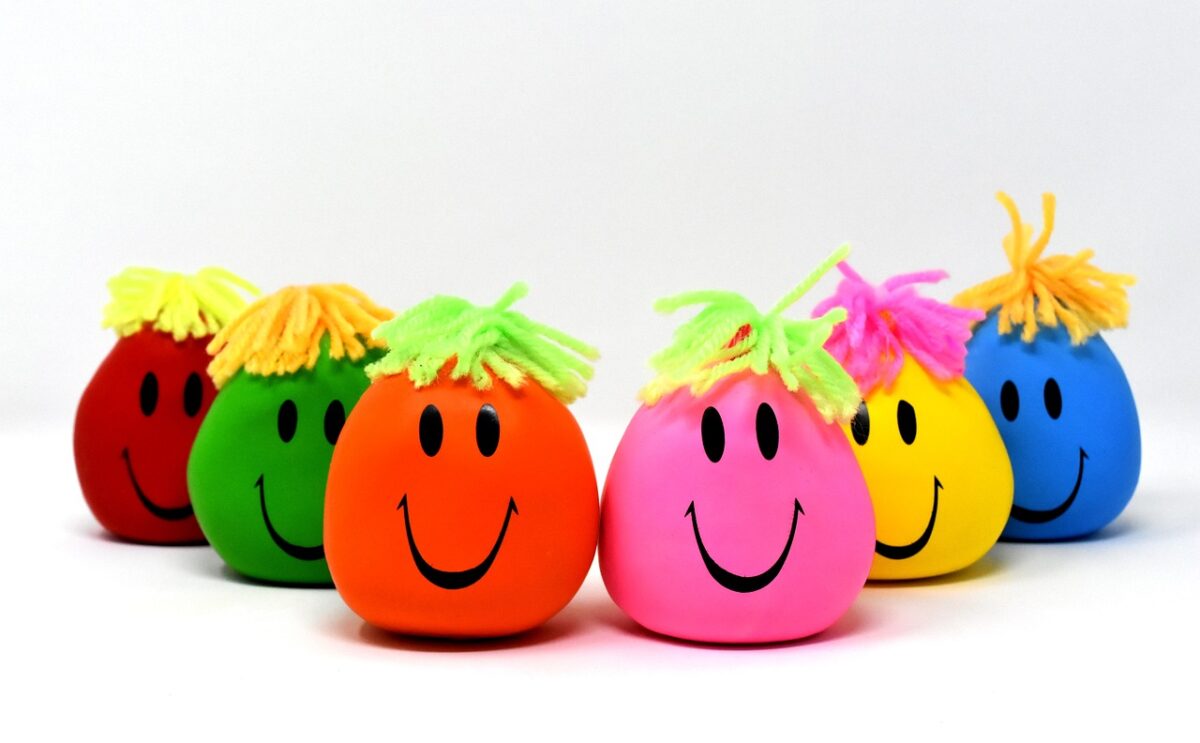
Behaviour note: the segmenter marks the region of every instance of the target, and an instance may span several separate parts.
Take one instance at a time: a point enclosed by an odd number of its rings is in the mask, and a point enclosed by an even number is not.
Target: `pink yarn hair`
[[[825,345],[827,351],[840,362],[857,383],[864,397],[880,385],[889,390],[900,372],[906,352],[937,379],[946,380],[962,377],[966,352],[965,343],[970,338],[972,325],[986,317],[982,311],[960,308],[919,295],[913,285],[938,282],[948,277],[945,271],[927,271],[896,276],[877,286],[868,283],[844,261],[836,266],[844,277],[833,295],[814,308],[814,315],[820,315],[835,307],[844,307],[848,318],[835,327]]]

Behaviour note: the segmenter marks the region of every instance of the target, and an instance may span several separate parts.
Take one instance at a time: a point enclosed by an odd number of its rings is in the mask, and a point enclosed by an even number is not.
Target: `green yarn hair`
[[[659,376],[642,390],[640,399],[652,406],[664,396],[687,386],[695,397],[703,394],[723,379],[747,370],[760,375],[775,371],[789,391],[804,390],[826,421],[846,421],[854,415],[862,398],[853,379],[823,347],[835,326],[847,317],[844,308],[835,308],[814,319],[787,320],[780,314],[803,296],[825,274],[850,253],[844,244],[821,263],[809,276],[765,314],[759,312],[749,300],[737,293],[720,291],[689,292],[657,301],[654,306],[657,312],[668,313],[693,305],[707,305],[694,317],[676,330],[672,344],[651,359],[651,365]]]
[[[436,296],[379,325],[371,335],[386,342],[388,351],[384,357],[366,367],[366,373],[373,379],[406,372],[417,389],[434,383],[448,362],[455,361],[449,377],[455,381],[467,377],[479,391],[489,389],[496,377],[517,389],[530,377],[565,405],[586,394],[586,381],[593,376],[593,367],[588,362],[600,358],[595,348],[560,331],[533,321],[509,307],[529,292],[525,283],[517,282],[492,306],[480,307],[458,297]]]

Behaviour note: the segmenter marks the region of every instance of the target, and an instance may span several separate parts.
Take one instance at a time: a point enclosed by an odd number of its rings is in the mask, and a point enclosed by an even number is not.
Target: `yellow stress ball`
[[[1013,505],[1013,477],[1007,451],[986,404],[962,374],[971,324],[983,318],[981,313],[955,308],[918,295],[912,285],[942,280],[944,272],[930,272],[897,276],[878,287],[868,284],[845,263],[838,266],[844,276],[834,296],[817,306],[817,314],[839,305],[847,310],[847,320],[833,331],[825,346],[856,380],[865,399],[846,430],[868,485],[876,516],[876,549],[869,577],[878,580],[917,579],[949,573],[967,567],[981,558],[998,540]]]

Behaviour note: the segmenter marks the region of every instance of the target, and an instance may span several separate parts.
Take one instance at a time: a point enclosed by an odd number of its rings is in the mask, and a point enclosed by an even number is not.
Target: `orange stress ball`
[[[593,466],[582,432],[565,404],[584,393],[593,349],[508,309],[527,290],[519,283],[492,307],[478,307],[453,297],[436,297],[381,325],[374,335],[388,343],[388,355],[366,369],[374,380],[347,420],[333,455],[326,492],[325,550],[335,585],[346,603],[367,622],[392,632],[449,637],[493,637],[520,632],[540,625],[564,607],[580,587],[593,559],[598,529],[598,493]]]

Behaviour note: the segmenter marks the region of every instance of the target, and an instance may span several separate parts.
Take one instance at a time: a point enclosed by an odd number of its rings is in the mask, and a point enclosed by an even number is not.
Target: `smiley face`
[[[457,570],[444,570],[434,567],[422,555],[413,534],[407,492],[397,506],[397,510],[403,510],[405,533],[413,561],[421,575],[431,584],[440,588],[454,590],[466,588],[475,584],[487,574],[499,553],[505,539],[512,516],[518,513],[515,498],[510,496],[504,519],[492,548],[480,562],[469,568]],[[422,449],[427,456],[435,458],[440,452],[444,437],[444,424],[441,413],[437,406],[431,403],[422,410],[418,425],[418,436]],[[500,426],[498,413],[490,403],[486,403],[478,410],[475,429],[477,449],[483,457],[492,457],[499,445]]]
[[[969,344],[966,375],[983,397],[1007,446],[1015,477],[1014,504],[1003,538],[1034,541],[1074,538],[1092,533],[1116,519],[1132,497],[1139,477],[1141,456],[1139,423],[1132,393],[1122,368],[1104,340],[1097,335],[1078,346],[1071,345],[1068,334],[1060,328],[1041,328],[1032,342],[1024,342],[1017,333],[1001,336],[997,331],[997,317],[993,314],[977,328]]]
[[[205,540],[193,514],[186,478],[186,463],[194,438],[217,392],[205,370],[210,358],[205,349],[207,338],[176,341],[168,334],[146,329],[120,339],[93,376],[81,399],[75,420],[74,445],[77,472],[85,499],[98,521],[109,531],[126,539],[149,543],[199,543]]]
[[[684,388],[635,413],[611,464],[602,502],[600,565],[605,584],[615,601],[639,624],[666,635],[707,642],[771,642],[803,637],[824,630],[843,614],[865,583],[874,544],[874,523],[864,480],[848,444],[837,425],[825,423],[804,394],[789,392],[775,375],[744,373],[723,380],[698,399]]]
[[[349,606],[369,623],[399,633],[455,637],[504,636],[538,626],[559,611],[578,590],[594,555],[598,525],[598,501],[591,459],[579,427],[565,406],[532,381],[517,389],[500,382],[483,391],[466,381],[442,380],[418,390],[405,374],[376,379],[349,417],[331,465],[326,502],[326,549],[335,585]]]
[[[283,375],[261,376],[241,371],[225,384],[198,435],[187,470],[197,518],[214,549],[235,570],[254,579],[289,584],[329,584],[331,580],[324,553],[323,536],[324,495],[329,463],[347,416],[369,383],[361,368],[379,354],[369,355],[357,362],[329,359],[327,342],[314,368]]]
[[[999,538],[1012,504],[1013,475],[1004,444],[982,399],[965,379],[937,380],[914,359],[908,356],[889,390],[880,385],[871,392],[845,430],[864,473],[874,506],[877,536],[870,578],[887,580],[930,577],[958,570],[979,560]]]

